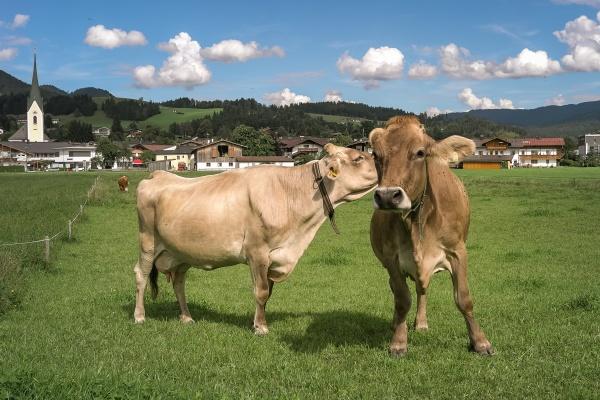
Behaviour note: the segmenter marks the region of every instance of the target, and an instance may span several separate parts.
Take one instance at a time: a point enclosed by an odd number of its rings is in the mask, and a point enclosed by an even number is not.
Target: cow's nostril
[[[382,199],[381,194],[379,190],[376,190],[374,194],[374,202],[375,200],[376,204],[381,205],[381,203]]]
[[[392,197],[394,202],[397,203],[401,202],[403,198],[403,193],[401,190],[397,190],[393,195]]]

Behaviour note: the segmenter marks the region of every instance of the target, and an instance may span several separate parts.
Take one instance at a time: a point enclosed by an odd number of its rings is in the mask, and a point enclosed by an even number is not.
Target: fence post
[[[50,240],[48,236],[46,236],[44,240],[45,249],[44,250],[44,255],[46,263],[49,263],[50,259]]]
[[[72,222],[70,219],[68,222],[68,240],[70,241],[72,238]]]

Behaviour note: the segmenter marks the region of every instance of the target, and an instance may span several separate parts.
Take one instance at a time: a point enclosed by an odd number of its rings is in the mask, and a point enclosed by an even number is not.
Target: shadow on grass
[[[365,313],[340,310],[320,312],[271,312],[267,310],[266,318],[270,324],[287,320],[305,317],[309,317],[311,321],[305,331],[297,334],[284,334],[278,337],[294,351],[305,353],[318,353],[330,346],[339,347],[357,345],[380,349],[386,346],[391,337],[391,324],[389,320]],[[204,304],[189,303],[188,307],[193,318],[198,322],[205,321],[217,323],[222,323],[243,329],[252,329],[253,312],[242,313],[225,312],[213,309]],[[166,321],[178,319],[179,307],[176,302],[148,302],[145,307],[147,319]],[[133,302],[123,305],[123,310],[132,318],[134,306]]]

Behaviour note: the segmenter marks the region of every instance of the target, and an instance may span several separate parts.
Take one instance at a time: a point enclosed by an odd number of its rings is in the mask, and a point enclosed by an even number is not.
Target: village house
[[[236,157],[242,156],[243,149],[247,147],[227,140],[222,139],[197,147],[194,151],[194,155],[196,162],[196,170],[224,170],[238,168]]]
[[[465,169],[494,169],[518,167],[555,167],[559,165],[559,160],[563,157],[565,144],[564,139],[555,137],[551,138],[521,138],[505,140],[499,138],[487,139],[478,139],[474,140],[476,147],[475,154],[464,159],[461,166]]]
[[[109,137],[111,133],[111,129],[107,127],[98,127],[92,131],[92,133],[96,139],[104,138],[108,138]]]
[[[172,149],[167,149],[154,151],[155,157],[155,161],[168,161],[168,170],[187,170],[194,169],[195,165],[195,161],[194,154],[195,148],[188,146],[178,146]]]
[[[280,148],[284,156],[295,158],[301,155],[309,154],[315,156],[321,153],[323,150],[324,145],[331,141],[330,139],[317,137],[305,136],[295,137],[281,138],[279,142]]]

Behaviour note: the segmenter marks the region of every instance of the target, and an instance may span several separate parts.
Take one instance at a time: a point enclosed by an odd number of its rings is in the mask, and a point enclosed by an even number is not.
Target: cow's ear
[[[470,139],[457,135],[453,135],[439,142],[437,142],[431,147],[430,156],[438,158],[445,161],[452,161],[457,162],[474,153],[475,149],[475,143]]]
[[[369,142],[372,148],[373,146],[374,148],[375,143],[379,140],[381,136],[385,131],[383,128],[376,128],[372,130],[369,135]]]
[[[336,158],[330,158],[326,160],[327,173],[327,177],[330,179],[335,180],[340,173],[340,166],[341,168],[340,161]]]
[[[334,155],[339,152],[338,148],[339,147],[331,143],[328,143],[324,145],[323,149],[327,155],[328,154],[330,156]]]

